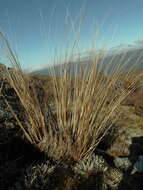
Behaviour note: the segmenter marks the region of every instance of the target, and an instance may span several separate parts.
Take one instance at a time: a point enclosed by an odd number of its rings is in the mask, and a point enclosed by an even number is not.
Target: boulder
[[[139,156],[137,161],[135,162],[132,172],[133,175],[135,172],[143,173],[143,155]]]

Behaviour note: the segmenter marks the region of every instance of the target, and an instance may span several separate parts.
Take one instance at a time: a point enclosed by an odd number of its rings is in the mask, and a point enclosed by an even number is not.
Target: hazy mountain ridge
[[[101,63],[102,61],[102,67],[98,69],[104,70],[105,69],[109,71],[112,70],[111,68],[118,64],[117,63],[121,64],[125,64],[127,66],[124,66],[125,71],[130,70],[128,69],[134,70],[138,70],[143,69],[143,47],[140,48],[130,49],[123,51],[119,51],[121,52],[116,51],[111,52],[102,58]],[[91,65],[93,58],[91,55],[83,58],[82,58],[78,61],[69,62],[68,65],[68,69],[72,72],[70,73],[74,73],[75,67],[78,72],[81,67],[85,69],[86,68],[87,68]],[[61,64],[53,66],[49,67],[46,67],[30,72],[32,74],[41,74],[43,75],[48,74],[48,75],[52,73],[50,72],[54,70],[54,71],[57,76],[59,72],[62,72],[63,67],[64,69],[64,64]],[[108,65],[110,62],[110,67],[108,67]]]

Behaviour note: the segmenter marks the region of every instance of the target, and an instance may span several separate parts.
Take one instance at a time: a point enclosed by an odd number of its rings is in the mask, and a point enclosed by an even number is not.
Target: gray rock
[[[135,162],[132,172],[133,175],[135,172],[143,173],[143,156],[139,156],[137,161]]]
[[[135,157],[135,155],[138,156],[143,155],[143,147],[141,143],[135,143],[131,145],[130,148],[130,154],[134,155]]]

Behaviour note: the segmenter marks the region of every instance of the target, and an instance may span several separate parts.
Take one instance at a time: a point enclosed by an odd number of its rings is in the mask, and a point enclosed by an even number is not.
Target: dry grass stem
[[[26,124],[22,124],[19,120],[15,114],[15,116],[27,139],[33,144],[37,146],[40,150],[48,153],[48,155],[57,160],[66,158],[71,160],[78,161],[91,154],[97,146],[98,144],[115,121],[118,115],[117,109],[121,103],[135,87],[136,82],[140,76],[133,78],[130,77],[130,71],[126,73],[121,80],[121,74],[123,70],[128,64],[129,60],[124,61],[124,57],[121,57],[119,64],[111,66],[116,56],[113,56],[104,71],[104,66],[103,59],[105,55],[105,51],[97,53],[86,67],[79,66],[78,63],[72,66],[70,62],[63,64],[61,71],[57,71],[61,74],[57,78],[56,64],[51,71],[52,75],[53,101],[55,109],[54,114],[51,110],[51,105],[47,103],[45,97],[44,106],[45,113],[43,112],[43,108],[40,104],[37,95],[36,89],[30,85],[30,80],[29,76],[23,73],[18,60],[11,49],[8,42],[2,33],[1,37],[5,43],[6,51],[8,59],[9,59],[14,67],[14,71],[7,71],[7,79],[16,92],[25,111],[25,120],[27,120]],[[115,92],[115,87],[120,80],[123,84],[125,80],[130,80],[131,89],[129,90],[123,88]],[[48,94],[44,95],[48,97]]]

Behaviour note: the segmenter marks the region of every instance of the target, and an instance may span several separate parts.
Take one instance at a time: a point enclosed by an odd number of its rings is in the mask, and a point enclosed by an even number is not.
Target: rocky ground
[[[7,100],[19,118],[24,119],[22,116],[23,114],[22,107],[19,100],[14,91],[5,80],[0,79],[0,87],[2,86],[4,97],[0,95],[0,189],[3,190],[58,190],[84,190],[88,189],[111,190],[143,190],[143,112],[142,105],[143,99],[141,95],[143,90],[139,89],[122,103],[119,110],[120,114],[113,131],[112,129],[99,145],[93,155],[72,167],[65,164],[53,162],[26,141],[13,115],[10,111],[6,102]]]

